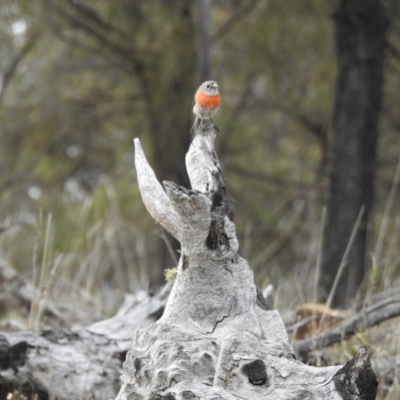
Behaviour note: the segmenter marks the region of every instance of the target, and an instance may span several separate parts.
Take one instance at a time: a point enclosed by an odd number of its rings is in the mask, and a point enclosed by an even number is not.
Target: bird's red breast
[[[209,95],[203,92],[198,92],[196,95],[196,101],[200,107],[208,108],[210,109],[214,109],[219,107],[221,101],[221,97],[219,94],[213,95]]]

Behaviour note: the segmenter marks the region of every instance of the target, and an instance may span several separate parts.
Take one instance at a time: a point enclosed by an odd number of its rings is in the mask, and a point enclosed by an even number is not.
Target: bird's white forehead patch
[[[206,91],[206,92],[209,91],[218,92],[218,87],[219,89],[218,83],[215,81],[205,81],[199,88],[199,90]]]

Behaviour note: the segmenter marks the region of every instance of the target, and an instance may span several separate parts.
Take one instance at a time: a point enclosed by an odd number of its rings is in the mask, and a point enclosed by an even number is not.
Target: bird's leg
[[[210,119],[213,125],[214,125],[214,129],[215,128],[217,132],[219,132],[219,128],[218,127],[214,122],[212,118],[210,116]]]
[[[196,115],[195,120],[190,131],[192,137],[194,136],[196,132],[199,127],[199,119]],[[201,123],[201,120],[200,121]]]

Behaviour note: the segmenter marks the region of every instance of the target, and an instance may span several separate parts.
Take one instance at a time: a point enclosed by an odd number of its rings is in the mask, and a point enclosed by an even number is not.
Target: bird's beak
[[[220,87],[218,85],[215,81],[212,85],[212,88],[217,89]]]

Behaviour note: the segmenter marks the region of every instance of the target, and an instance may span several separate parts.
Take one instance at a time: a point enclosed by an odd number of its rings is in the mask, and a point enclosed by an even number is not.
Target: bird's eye
[[[207,85],[207,88],[210,88],[210,85]]]

